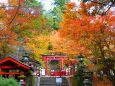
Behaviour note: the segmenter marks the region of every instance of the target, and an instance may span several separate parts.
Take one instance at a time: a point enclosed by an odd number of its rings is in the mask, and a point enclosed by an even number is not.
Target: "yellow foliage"
[[[17,0],[8,0],[9,4],[11,4],[15,6],[19,4],[19,2],[17,2]],[[19,0],[20,1],[22,0]]]
[[[38,35],[40,36],[34,36],[33,38],[29,39],[28,43],[25,44],[28,46],[32,51],[33,49],[33,51],[36,56],[40,56],[42,54],[47,54],[48,52],[48,46],[49,40],[48,36],[42,35]]]
[[[52,52],[55,53],[59,53],[57,52],[61,53],[60,52],[64,54],[68,54],[66,55],[71,54],[78,54],[78,50],[75,48],[77,47],[75,42],[73,40],[67,39],[61,37],[59,32],[53,32],[50,37],[50,42],[52,43],[53,47],[53,48]]]

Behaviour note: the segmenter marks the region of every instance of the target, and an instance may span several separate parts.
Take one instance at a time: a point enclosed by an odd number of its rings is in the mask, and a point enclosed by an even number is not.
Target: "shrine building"
[[[18,58],[10,56],[6,57],[0,60],[0,76],[4,77],[5,78],[14,78],[20,82],[22,84],[24,85],[22,86],[32,86],[32,82],[33,84],[32,79],[32,74],[33,72],[34,70],[31,66],[24,63]],[[31,70],[32,72],[30,72]]]

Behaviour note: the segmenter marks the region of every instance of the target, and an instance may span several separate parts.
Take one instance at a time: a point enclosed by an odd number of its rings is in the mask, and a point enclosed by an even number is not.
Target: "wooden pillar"
[[[46,57],[45,61],[46,59],[46,66],[45,75],[48,75],[48,58]]]
[[[63,60],[65,59],[61,58],[61,70],[65,69],[64,68],[64,61]]]
[[[24,86],[26,86],[26,77],[22,78],[24,82]],[[26,72],[23,72],[24,77],[26,74]]]

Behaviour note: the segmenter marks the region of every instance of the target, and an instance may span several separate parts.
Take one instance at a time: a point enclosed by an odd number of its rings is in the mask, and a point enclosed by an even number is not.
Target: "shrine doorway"
[[[63,74],[61,72],[64,70],[64,60],[67,60],[67,56],[57,56],[57,55],[42,55],[44,61],[45,61],[45,75],[49,75],[49,74],[53,76],[59,76]],[[51,70],[53,70],[53,69],[50,69],[52,67],[49,65],[49,61],[51,63],[53,62],[53,63],[56,62],[56,65],[54,65],[54,70],[60,70],[55,72],[55,71],[53,72],[53,71],[51,71]],[[55,67],[56,65],[59,65],[57,67]],[[49,73],[49,68],[51,72]],[[57,69],[55,69],[55,68],[57,68]]]

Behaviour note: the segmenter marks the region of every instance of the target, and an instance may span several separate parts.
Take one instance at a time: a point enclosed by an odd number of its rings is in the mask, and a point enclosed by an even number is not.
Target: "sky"
[[[9,1],[7,0],[0,0],[0,3],[7,3]]]
[[[53,8],[53,6],[51,5],[53,2],[53,0],[37,0],[40,1],[43,3],[45,11],[46,10],[54,9]],[[0,0],[0,3],[7,3],[9,1],[7,0]],[[76,6],[77,4],[78,6],[79,2],[78,0],[71,0],[72,2],[76,2]],[[114,10],[115,12],[115,7],[111,10]]]
[[[46,10],[54,9],[52,8],[54,7],[50,4],[52,4],[54,0],[37,0],[40,1],[43,3],[45,11]],[[71,0],[71,1],[76,3],[77,7],[78,6],[80,2],[78,1],[80,0]],[[111,11],[115,11],[115,7],[112,7]]]
[[[52,5],[51,5],[53,2],[53,0],[37,0],[40,1],[43,3],[44,7],[45,10],[49,10],[52,9]]]
[[[53,8],[51,4],[53,3],[53,0],[37,0],[40,1],[43,3],[44,7],[45,10],[49,10]],[[79,3],[78,0],[70,0],[73,2]]]

